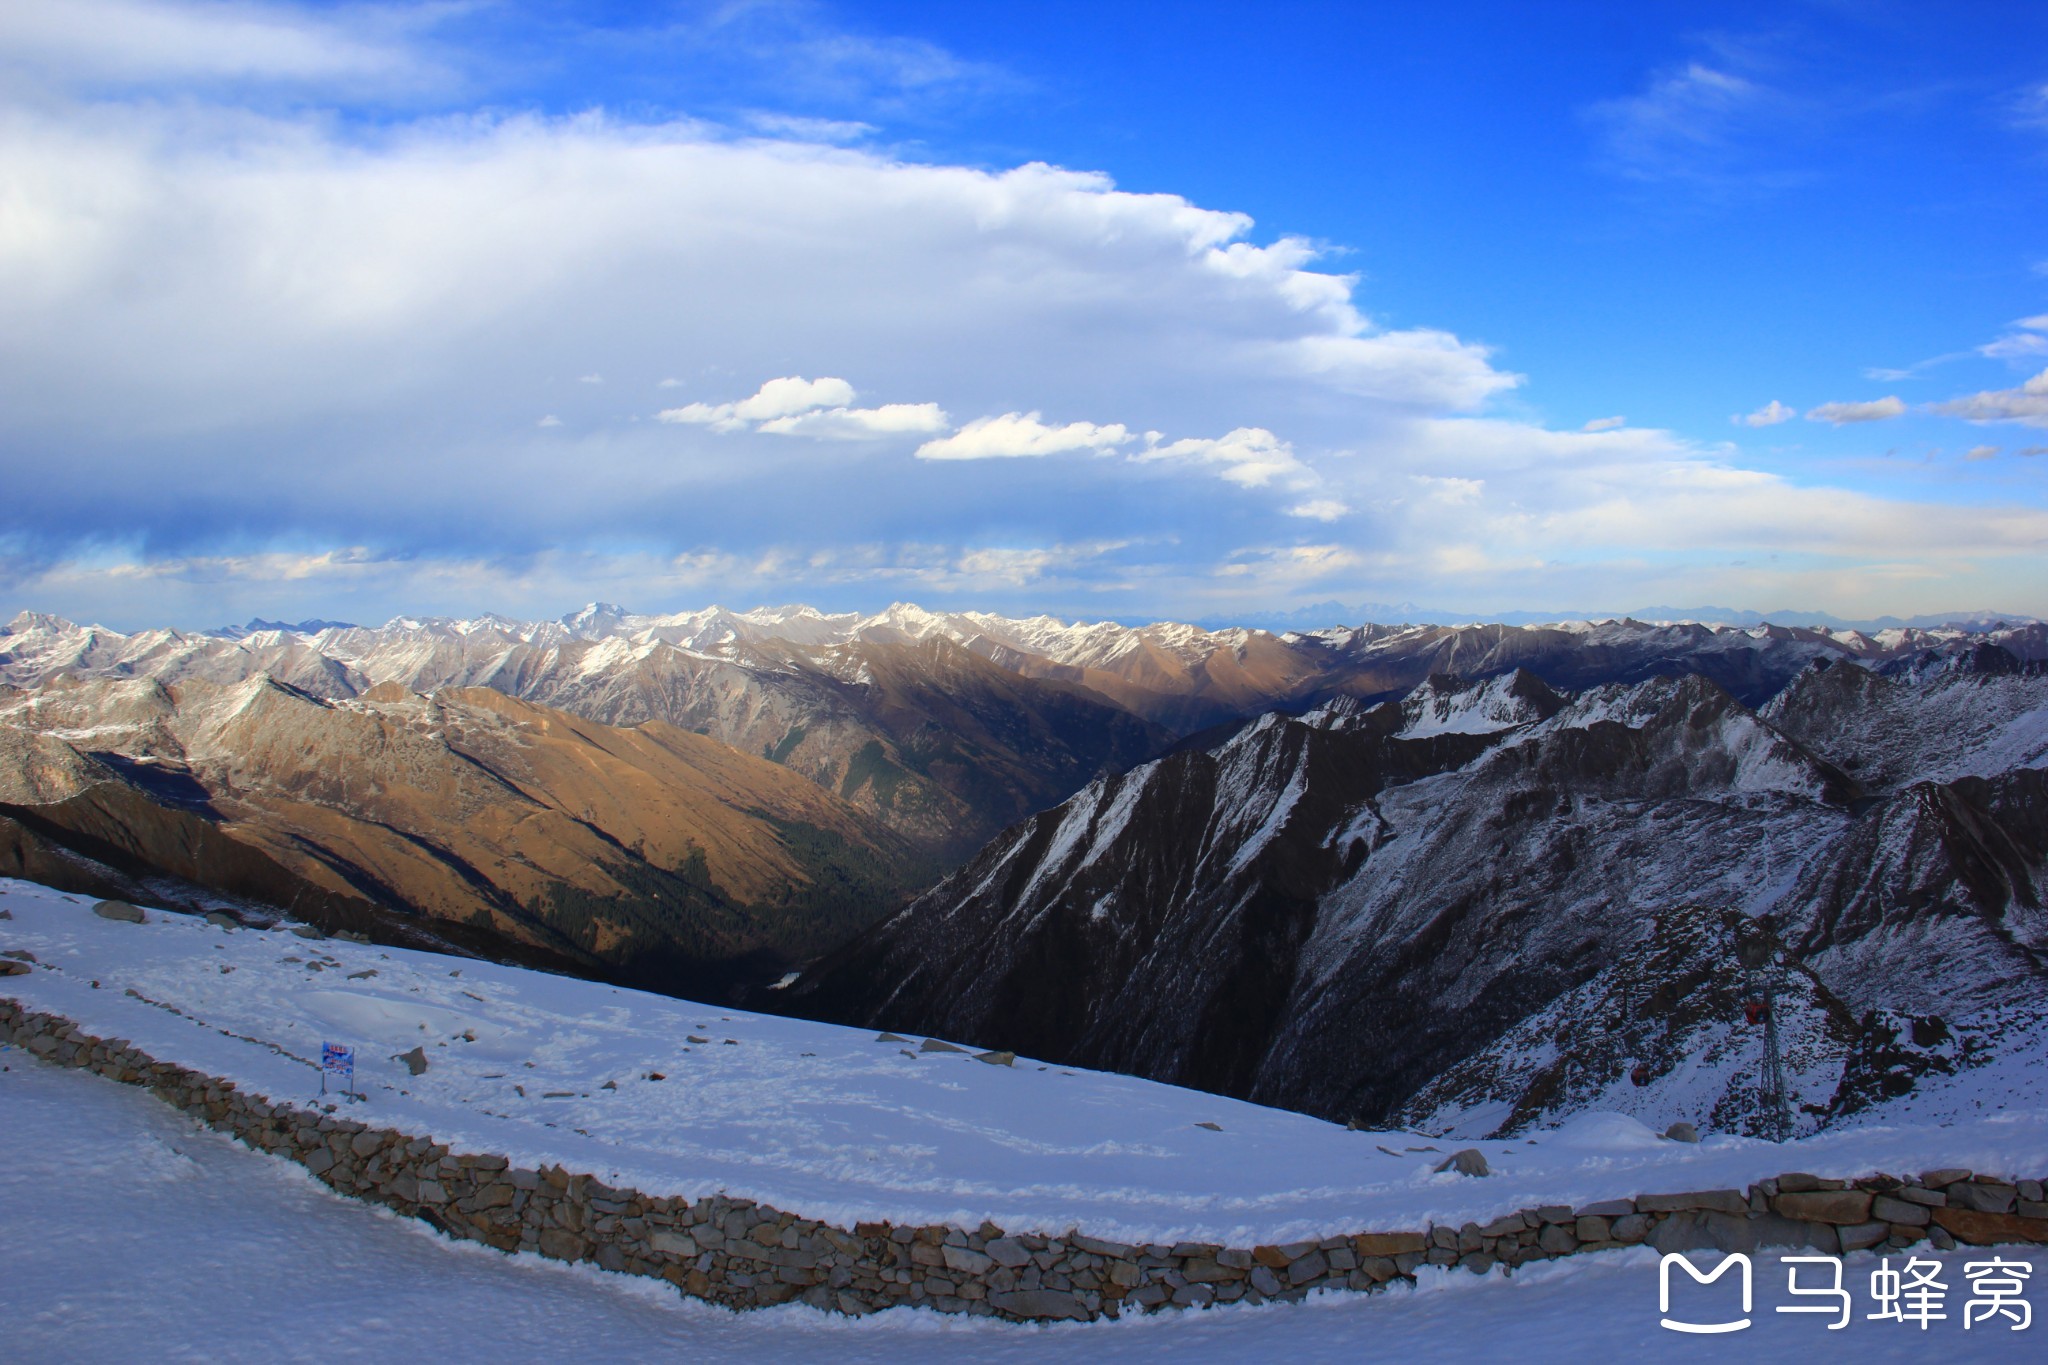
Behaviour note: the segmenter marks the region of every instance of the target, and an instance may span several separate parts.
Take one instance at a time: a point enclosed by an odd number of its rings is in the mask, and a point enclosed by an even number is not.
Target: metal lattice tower
[[[1742,963],[1760,983],[1763,1009],[1764,1051],[1759,1090],[1760,1116],[1765,1135],[1774,1141],[1784,1142],[1792,1137],[1794,1128],[1784,1070],[1778,1023],[1777,999],[1781,983],[1780,955],[1768,937],[1761,933],[1740,945]]]

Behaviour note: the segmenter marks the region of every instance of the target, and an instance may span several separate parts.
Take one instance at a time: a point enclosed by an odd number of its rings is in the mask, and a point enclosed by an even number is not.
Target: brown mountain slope
[[[718,986],[734,973],[755,976],[827,946],[885,912],[914,868],[901,838],[790,770],[658,721],[628,729],[603,725],[483,689],[448,689],[428,699],[385,684],[350,702],[328,702],[261,676],[231,685],[106,682],[62,684],[0,700],[0,798],[16,821],[103,861],[111,849],[135,869],[212,886],[206,860],[191,857],[192,823],[257,855],[316,898],[367,904],[478,930],[617,977],[672,988]],[[163,819],[104,797],[110,784],[148,795]],[[215,888],[279,903],[277,891],[222,887]]]

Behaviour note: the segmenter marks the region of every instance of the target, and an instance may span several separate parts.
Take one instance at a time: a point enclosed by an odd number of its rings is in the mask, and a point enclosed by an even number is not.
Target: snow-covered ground
[[[1355,1361],[1363,1359],[1677,1360],[1819,1363],[1852,1353],[1865,1360],[1923,1359],[1936,1352],[1966,1361],[2038,1361],[2047,1327],[1960,1326],[1966,1265],[1983,1251],[1942,1256],[1950,1317],[1922,1331],[1864,1319],[1871,1256],[1848,1257],[1844,1285],[1856,1296],[1856,1321],[1837,1333],[1815,1317],[1777,1314],[1787,1275],[1772,1256],[1758,1258],[1752,1328],[1722,1339],[1684,1337],[1659,1327],[1656,1257],[1644,1251],[1567,1259],[1504,1276],[1426,1271],[1419,1289],[1037,1328],[901,1308],[856,1321],[793,1306],[739,1315],[682,1297],[662,1283],[452,1242],[416,1222],[333,1194],[292,1163],[251,1152],[135,1088],[30,1061],[20,1050],[0,1047],[0,1320],[0,1355],[11,1362],[393,1360],[518,1362],[587,1359],[595,1348],[617,1359],[903,1361]],[[2048,1310],[2048,1252],[1998,1254],[2030,1265],[2029,1299]]]
[[[0,992],[276,1100],[316,1101],[321,1042],[354,1045],[361,1101],[342,1105],[350,1117],[531,1166],[554,1163],[654,1195],[727,1193],[844,1226],[868,1219],[1088,1234],[1132,1242],[1198,1240],[1240,1245],[1487,1219],[1520,1208],[1661,1192],[1736,1187],[1791,1169],[1832,1177],[1956,1166],[2009,1174],[2039,1175],[2048,1147],[2048,1068],[2039,1057],[2006,1059],[1922,1096],[1910,1124],[1871,1123],[1782,1145],[1718,1134],[1697,1145],[1668,1142],[1621,1114],[1590,1114],[1528,1140],[1479,1142],[1495,1174],[1480,1180],[1432,1170],[1456,1144],[1407,1133],[1354,1132],[1313,1118],[1123,1076],[1018,1061],[1007,1067],[854,1030],[680,1001],[532,971],[393,948],[235,928],[151,909],[144,925],[97,918],[90,900],[0,879],[0,949],[32,952],[37,970],[0,981]],[[420,1046],[429,1063],[416,1077],[397,1056]]]

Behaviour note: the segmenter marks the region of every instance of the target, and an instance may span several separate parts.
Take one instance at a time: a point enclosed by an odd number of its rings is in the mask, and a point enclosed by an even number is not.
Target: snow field
[[[323,1040],[356,1046],[359,1101],[339,1106],[348,1117],[533,1167],[556,1164],[653,1195],[729,1194],[829,1222],[995,1224],[1011,1232],[1084,1233],[1129,1242],[1213,1241],[1236,1246],[1478,1221],[1526,1207],[1697,1189],[1737,1188],[1790,1169],[1831,1177],[1959,1166],[2035,1175],[2048,1148],[2044,1069],[2017,1063],[1966,1074],[1922,1098],[1912,1122],[1841,1129],[1785,1145],[1717,1134],[1698,1145],[1667,1142],[1622,1114],[1589,1114],[1528,1140],[1477,1143],[1497,1174],[1481,1180],[1433,1170],[1458,1143],[1401,1132],[1352,1132],[1317,1119],[1127,1077],[1018,1060],[1012,1068],[855,1030],[704,1005],[476,961],[276,932],[219,929],[201,920],[153,911],[141,926],[97,918],[88,901],[25,883],[0,881],[0,948],[31,951],[39,967],[0,985],[6,995],[278,1101],[318,1102],[317,1054]],[[419,1046],[429,1063],[415,1078],[399,1056]]]
[[[1574,1258],[1503,1275],[1426,1272],[1419,1289],[1036,1327],[898,1309],[853,1321],[796,1305],[740,1315],[683,1297],[660,1283],[444,1239],[418,1222],[334,1194],[292,1163],[252,1152],[130,1086],[38,1063],[0,1044],[0,1312],[9,1362],[490,1360],[494,1365],[589,1358],[593,1342],[625,1359],[903,1361],[1356,1361],[1370,1359],[1491,1358],[1554,1361],[1623,1357],[1699,1361],[1916,1360],[1938,1351],[1969,1361],[2038,1361],[2041,1323],[2024,1332],[1963,1330],[1954,1315],[1924,1332],[1860,1319],[1831,1334],[1820,1320],[1774,1313],[1787,1299],[1775,1258],[1758,1258],[1753,1328],[1728,1339],[1686,1338],[1658,1327],[1656,1258],[1646,1251]],[[2031,1266],[2030,1300],[2048,1307],[2048,1251],[1996,1253]],[[1861,1298],[1873,1258],[1849,1257],[1843,1283]],[[1963,1286],[1962,1264],[1986,1252],[1940,1256],[1946,1283]]]

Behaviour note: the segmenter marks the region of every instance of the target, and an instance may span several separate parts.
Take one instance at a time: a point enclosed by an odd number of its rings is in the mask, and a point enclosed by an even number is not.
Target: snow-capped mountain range
[[[1760,934],[1785,957],[1779,1014],[1798,1122],[1811,1128],[1928,1070],[1958,1066],[2004,1033],[1995,1012],[2048,1007],[2048,670],[1992,643],[1867,667],[1821,651],[1760,708],[1700,674],[1562,692],[1528,671],[1482,683],[1435,677],[1400,700],[1369,707],[1345,698],[1295,719],[1271,713],[1212,749],[1194,748],[1090,785],[1067,803],[1009,831],[948,880],[796,983],[791,1006],[866,1024],[938,1031],[1343,1118],[1490,1131],[1589,1106],[1725,1127],[1752,1120],[1761,1034],[1738,1007],[1763,990],[1737,959],[1736,939]]]
[[[314,696],[345,699],[386,681],[421,694],[452,686],[483,686],[613,725],[662,720],[792,767],[944,857],[963,857],[1005,825],[1065,798],[1092,778],[1158,755],[1176,738],[1278,709],[1298,712],[1333,698],[1402,696],[1436,672],[1483,679],[1525,668],[1564,689],[1695,673],[1711,678],[1747,704],[1761,704],[1817,657],[1879,664],[1926,653],[1946,655],[1987,639],[2026,659],[2048,657],[2048,625],[1879,631],[1604,621],[1532,626],[1363,626],[1304,633],[1001,617],[981,612],[935,613],[901,602],[871,616],[792,607],[644,615],[595,602],[558,620],[401,618],[375,628],[312,621],[290,629],[259,621],[242,630],[195,634],[163,629],[126,634],[25,612],[0,630],[0,684],[32,689],[58,677],[133,677],[228,684],[262,673]]]
[[[1783,1019],[1795,1091],[1815,1123],[1904,1070],[1961,1064],[1984,1010],[2037,1003],[2042,983],[2048,627],[2033,623],[1880,632],[1607,621],[1538,626],[1378,626],[1298,633],[932,613],[904,604],[870,616],[790,608],[645,616],[598,603],[556,621],[401,619],[376,629],[325,622],[209,634],[115,632],[27,614],[0,630],[0,721],[21,876],[120,844],[144,868],[230,892],[192,842],[229,834],[323,891],[401,904],[417,879],[364,870],[427,866],[451,916],[540,925],[588,890],[657,938],[667,909],[628,906],[644,873],[679,895],[798,907],[810,893],[747,882],[746,867],[900,887],[907,851],[955,875],[775,997],[775,1007],[947,1033],[1342,1117],[1486,1128],[1591,1104],[1726,1122],[1755,1060],[1725,1007],[1754,984],[1731,974],[1731,910],[1788,945]],[[586,747],[611,753],[589,783],[540,792],[518,777],[482,806],[491,834],[435,804],[470,765],[510,774],[534,735],[568,736],[590,720]],[[645,852],[668,827],[615,789],[645,780],[649,762],[674,782],[723,784],[658,858]],[[534,876],[526,820],[561,822],[563,849],[593,836],[605,877]],[[273,725],[199,723],[253,687]],[[710,765],[660,726],[707,736],[748,760]],[[828,800],[805,816],[778,770],[804,777]],[[834,920],[842,934],[890,913],[886,896]],[[492,691],[531,707],[506,726]],[[828,849],[795,828],[839,830]]]

